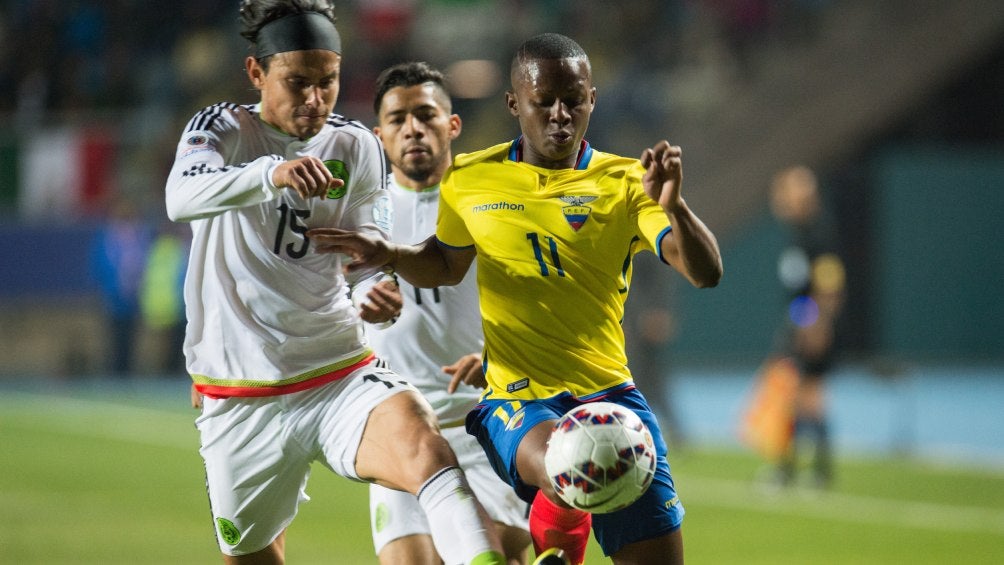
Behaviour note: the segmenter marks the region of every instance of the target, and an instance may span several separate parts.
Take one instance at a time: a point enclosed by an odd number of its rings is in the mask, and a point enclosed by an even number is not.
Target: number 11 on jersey
[[[541,246],[541,238],[536,232],[531,232],[526,234],[527,239],[531,242],[535,258],[539,265],[542,276],[550,276],[550,270],[544,256],[543,250]],[[553,237],[544,235],[543,238],[547,244],[551,265],[558,277],[564,277],[565,274],[561,265],[557,247],[557,243]]]

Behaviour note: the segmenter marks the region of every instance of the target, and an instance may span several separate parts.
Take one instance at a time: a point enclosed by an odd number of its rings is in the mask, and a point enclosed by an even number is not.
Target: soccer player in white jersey
[[[682,524],[684,510],[671,475],[666,446],[655,415],[631,379],[621,323],[635,252],[652,252],[696,287],[714,287],[724,272],[716,239],[682,198],[682,149],[663,140],[643,150],[639,158],[627,158],[594,149],[584,138],[597,97],[588,56],[573,39],[548,32],[522,43],[512,61],[507,107],[520,124],[521,136],[468,155],[457,155],[442,182],[436,235],[416,245],[394,244],[359,231],[319,228],[308,231],[319,253],[348,253],[353,259],[348,271],[389,266],[415,286],[426,288],[460,282],[476,255],[479,296],[485,336],[484,363],[487,391],[465,422],[468,433],[477,436],[496,472],[532,505],[529,518],[531,537],[539,558],[557,547],[571,563],[582,563],[591,530],[603,551],[618,565],[655,565],[684,563]],[[657,461],[655,479],[639,499],[627,507],[604,515],[573,508],[558,497],[544,467],[544,456],[555,421],[570,409],[596,401],[613,402],[636,413],[648,427],[656,443]]]
[[[254,105],[216,104],[197,113],[184,130],[167,184],[166,205],[171,220],[190,222],[194,237],[185,288],[188,329],[184,348],[189,372],[203,400],[202,415],[197,419],[213,521],[225,563],[284,563],[285,532],[305,494],[311,462],[318,461],[345,478],[376,483],[416,495],[438,550],[447,563],[503,563],[500,544],[489,519],[473,495],[447,441],[439,434],[432,408],[413,386],[379,364],[365,339],[362,320],[352,301],[339,256],[314,253],[306,231],[317,226],[343,226],[384,239],[391,225],[383,148],[373,132],[332,112],[339,89],[342,49],[329,0],[245,0],[241,5],[242,35],[250,40],[254,53],[245,60],[247,74],[261,101]]]
[[[465,417],[477,402],[485,384],[481,354],[484,343],[474,267],[459,285],[421,289],[401,280],[400,285],[404,304],[398,321],[384,330],[367,324],[367,333],[377,354],[394,370],[414,384],[433,406],[444,435],[449,441],[474,491],[496,525],[509,565],[525,564],[530,541],[526,516],[527,505],[493,472],[479,443],[463,429]],[[390,239],[403,243],[422,242],[435,232],[439,198],[439,183],[451,161],[451,141],[461,133],[461,117],[451,112],[451,102],[441,72],[420,61],[391,66],[378,77],[374,108],[379,125],[373,129],[381,139],[393,171],[389,184],[395,219]],[[382,565],[428,565],[440,563],[429,535],[429,527],[414,496],[374,484],[370,486],[371,523],[375,548]]]

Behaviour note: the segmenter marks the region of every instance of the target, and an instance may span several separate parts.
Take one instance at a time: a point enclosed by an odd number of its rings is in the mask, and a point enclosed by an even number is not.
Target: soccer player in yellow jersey
[[[459,283],[476,255],[485,340],[483,365],[488,386],[481,402],[467,417],[467,430],[479,439],[497,473],[531,504],[530,527],[536,551],[559,547],[572,563],[582,563],[590,526],[604,552],[616,563],[683,563],[682,520],[684,512],[674,487],[658,422],[630,376],[620,322],[630,281],[632,255],[642,250],[652,251],[697,287],[714,287],[722,275],[721,256],[714,236],[682,199],[681,149],[663,140],[644,150],[638,160],[593,150],[584,137],[596,99],[588,56],[574,40],[558,34],[544,34],[527,40],[517,51],[511,66],[512,90],[506,93],[507,108],[518,119],[522,134],[516,139],[472,154],[458,155],[443,182],[436,235],[416,246],[397,245],[359,232],[324,227],[307,232],[319,252],[347,253],[353,260],[349,270],[379,266],[393,270],[419,288]],[[576,405],[600,400],[617,403],[635,411],[649,427],[657,444],[658,468],[653,484],[639,500],[621,511],[594,515],[569,507],[554,493],[544,467],[544,454],[554,421]]]

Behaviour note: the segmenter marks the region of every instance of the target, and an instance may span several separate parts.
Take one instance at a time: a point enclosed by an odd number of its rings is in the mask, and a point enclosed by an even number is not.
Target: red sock
[[[552,547],[563,549],[573,565],[584,563],[584,558],[591,530],[591,514],[577,509],[565,509],[549,500],[542,491],[538,491],[529,512],[529,528],[535,551],[538,554]]]

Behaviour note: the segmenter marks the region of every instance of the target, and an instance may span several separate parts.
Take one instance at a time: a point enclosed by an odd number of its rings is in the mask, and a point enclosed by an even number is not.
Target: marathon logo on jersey
[[[592,195],[565,195],[558,198],[567,205],[562,208],[562,212],[566,220],[573,229],[577,232],[587,221],[591,212],[591,208],[585,205],[592,202],[599,197]]]
[[[483,204],[476,205],[472,207],[472,212],[477,213],[493,211],[512,211],[521,212],[525,211],[525,205],[521,203],[514,203],[503,201]]]
[[[205,151],[212,151],[213,149],[209,142],[209,138],[204,134],[196,133],[187,137],[184,141],[184,149],[181,155],[183,157],[187,157],[193,154]]]
[[[342,186],[329,189],[326,194],[326,199],[340,199],[347,193],[350,177],[344,162],[339,160],[326,160],[323,163],[333,177],[341,179],[344,183]]]

